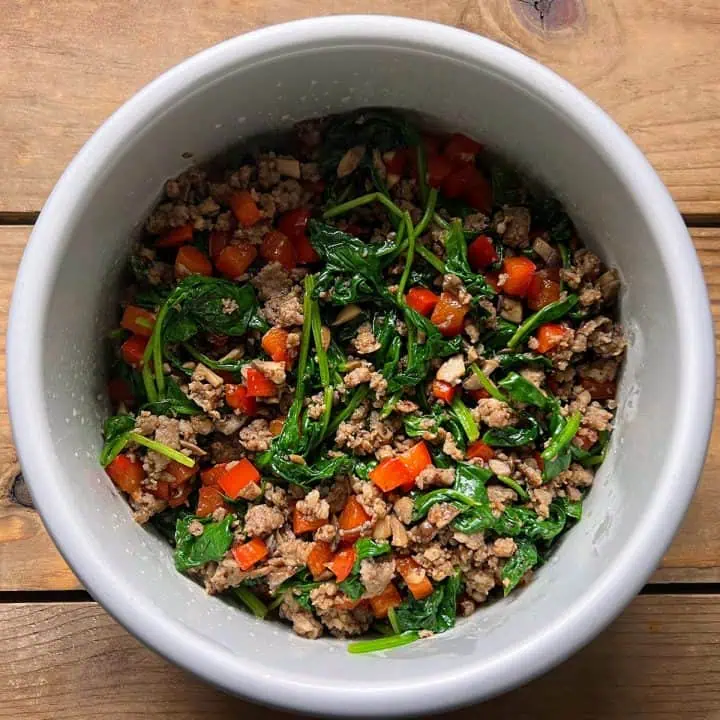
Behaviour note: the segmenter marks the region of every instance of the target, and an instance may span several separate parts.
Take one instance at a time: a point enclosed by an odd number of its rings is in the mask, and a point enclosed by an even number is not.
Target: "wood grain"
[[[462,0],[450,3],[439,0],[278,0],[272,3],[248,0],[240,5],[234,0],[95,0],[15,2],[0,2],[3,18],[0,51],[0,212],[37,212],[64,167],[89,136],[121,103],[161,72],[190,55],[217,42],[267,24],[316,15],[342,12],[395,14],[433,20],[489,36],[542,61],[588,93],[622,125],[649,156],[686,214],[720,216],[720,145],[716,142],[720,103],[720,64],[716,63],[720,6],[715,0],[655,0],[649,4],[628,0]]]
[[[0,590],[59,590],[80,588],[79,582],[67,567],[49,539],[37,514],[27,503],[27,493],[10,493],[12,481],[18,474],[18,466],[11,439],[6,405],[4,352],[0,358],[0,506]],[[720,525],[717,521],[717,508],[720,503],[720,409],[716,408],[716,420],[708,457],[699,488],[680,532],[653,578],[654,582],[720,582]],[[0,227],[0,332],[4,343],[9,298],[17,263],[29,232],[26,227]],[[720,229],[698,228],[692,234],[702,262],[709,287],[716,327],[720,328]]]
[[[0,622],[4,630],[0,639],[0,719],[51,720],[111,720],[127,718],[190,720],[212,716],[213,720],[277,720],[294,717],[286,713],[269,710],[224,694],[181,671],[144,648],[94,603],[0,605]],[[469,720],[481,716],[510,719],[557,720],[558,716],[575,720],[626,720],[648,716],[696,720],[720,717],[720,599],[715,596],[640,596],[605,633],[562,666],[522,688],[482,705],[442,715],[448,720]]]

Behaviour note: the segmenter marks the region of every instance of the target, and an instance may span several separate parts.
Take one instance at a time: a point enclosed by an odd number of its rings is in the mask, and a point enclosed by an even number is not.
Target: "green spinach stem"
[[[482,386],[493,398],[504,402],[508,402],[508,398],[503,394],[486,374],[478,367],[476,363],[474,363],[470,366],[472,371],[478,379]]]
[[[131,441],[136,443],[165,456],[178,463],[187,467],[195,467],[195,462],[191,458],[176,450],[164,444],[134,432],[130,432],[126,441]]]
[[[375,202],[379,202],[385,206],[391,213],[401,219],[403,216],[403,211],[385,195],[379,192],[374,192],[353,199],[335,206],[323,213],[323,219],[327,220],[344,214],[358,207]]]
[[[421,638],[417,631],[408,631],[401,634],[364,641],[354,642],[348,645],[348,651],[352,654],[361,654],[392,649],[406,645],[416,641]]]
[[[550,442],[541,455],[543,460],[548,461],[553,459],[568,446],[580,428],[582,417],[581,411],[576,411],[570,418],[562,429]]]

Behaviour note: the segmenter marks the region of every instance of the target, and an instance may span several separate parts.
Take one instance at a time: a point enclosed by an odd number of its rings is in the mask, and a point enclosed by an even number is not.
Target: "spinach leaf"
[[[165,302],[169,293],[165,289],[161,289],[154,287],[138,290],[133,299],[133,305],[153,311],[161,307]]]
[[[484,275],[474,272],[471,268],[468,260],[466,239],[460,222],[456,220],[451,225],[446,234],[445,245],[446,254],[445,265],[446,272],[458,276],[463,282],[467,290],[473,295],[489,297],[496,295],[495,291],[489,284]]]
[[[543,518],[530,508],[519,506],[511,506],[506,508],[496,520],[493,529],[500,536],[517,537],[524,537],[534,541],[548,543],[552,542],[564,529],[567,518],[564,504],[555,499],[551,504],[548,518]]]
[[[236,598],[252,612],[254,616],[263,619],[264,619],[269,611],[269,609],[262,600],[244,584],[237,587],[233,588],[233,593]]]
[[[468,442],[473,442],[477,440],[479,436],[479,428],[470,411],[463,402],[459,395],[455,395],[451,403],[452,413],[462,429],[462,431],[467,438]]]
[[[150,412],[155,415],[163,415],[171,417],[186,416],[193,416],[203,412],[196,403],[183,393],[176,381],[171,377],[167,377],[164,398],[155,402],[145,404],[142,409]]]
[[[498,387],[502,388],[513,401],[535,406],[541,409],[546,410],[554,406],[556,403],[555,399],[550,397],[523,376],[513,371],[511,371],[508,375],[497,383]]]
[[[529,425],[526,427],[514,427],[492,428],[485,432],[482,439],[484,443],[493,447],[519,447],[534,442],[537,438],[539,434],[539,426],[536,420],[530,416],[526,416],[525,420]]]
[[[492,331],[482,337],[481,341],[486,351],[498,351],[508,346],[510,340],[518,330],[518,326],[502,318],[498,318],[496,322],[496,328]]]
[[[478,512],[483,515],[490,510],[485,484],[492,476],[492,472],[477,465],[461,462],[456,465],[455,483],[452,488],[440,488],[415,496],[412,520],[415,522],[425,517],[432,506],[441,502],[446,502],[463,511]]]
[[[353,568],[353,572],[359,572],[361,562],[365,559],[381,556],[391,552],[391,547],[388,541],[378,541],[371,538],[360,538],[355,544],[356,560]]]
[[[382,267],[378,253],[378,248],[342,231],[331,225],[315,220],[310,220],[308,227],[311,245],[325,262],[323,269],[318,273],[315,291],[316,298],[322,294],[325,301],[337,305],[361,302],[390,302],[391,298],[382,275]]]
[[[444,632],[454,627],[456,618],[456,607],[461,585],[461,576],[459,570],[436,587],[433,593],[423,600],[417,600],[411,596],[395,609],[395,613],[398,626],[402,633],[412,630],[427,630],[438,633]]]
[[[192,516],[185,516],[178,519],[175,535],[175,566],[181,573],[191,568],[199,566],[211,561],[220,561],[232,544],[233,535],[230,526],[235,516],[228,514],[221,522],[212,522],[207,518],[203,518]],[[190,523],[195,520],[202,523],[204,527],[203,532],[200,536],[194,536],[189,531]]]
[[[342,115],[332,119],[324,133],[320,163],[324,174],[335,176],[338,163],[349,149],[361,145],[365,145],[368,168],[371,164],[371,150],[376,149],[382,152],[418,145],[420,141],[419,132],[403,117],[388,110],[363,110],[347,115]]]
[[[544,229],[549,233],[551,242],[555,243],[570,244],[574,231],[573,224],[559,201],[553,198],[542,198],[536,197],[531,200],[530,209],[533,220],[533,227]]]
[[[526,339],[531,333],[541,325],[557,320],[565,316],[574,308],[578,301],[578,296],[574,294],[570,294],[566,298],[558,300],[547,305],[529,317],[520,325],[507,343],[508,349],[513,349]]]
[[[205,332],[234,336],[240,336],[246,333],[255,314],[257,305],[254,289],[250,284],[238,285],[227,280],[196,275],[191,275],[180,282],[175,291],[182,289],[182,296],[177,305],[171,305],[166,318],[163,336],[166,342],[184,342],[201,330]]]
[[[486,484],[493,474],[490,470],[474,464],[459,462],[456,468],[455,482],[453,486],[454,490],[472,499],[477,502],[484,503],[488,501],[488,497],[486,488]]]
[[[133,416],[129,415],[118,415],[109,417],[105,422],[103,430],[104,440],[104,445],[99,458],[100,463],[104,468],[111,463],[126,446],[130,438],[130,433],[135,429],[135,420]]]
[[[536,548],[530,541],[522,541],[518,543],[516,553],[504,564],[501,574],[504,596],[507,596],[518,584],[526,573],[538,564],[539,560],[539,556]]]
[[[548,357],[530,352],[522,353],[502,353],[493,358],[498,362],[501,369],[513,369],[519,367],[528,367],[551,368],[553,363]],[[514,334],[515,326],[512,331]]]
[[[409,333],[411,328],[416,333],[423,333],[426,341],[422,344],[413,345],[412,359],[409,355],[406,368],[391,377],[385,377],[388,381],[388,392],[392,393],[407,387],[415,387],[424,381],[430,369],[431,361],[435,358],[440,358],[455,354],[462,351],[462,341],[459,335],[450,340],[445,339],[435,325],[427,318],[408,307],[403,311]]]
[[[354,601],[360,599],[366,590],[358,574],[352,574],[347,578],[338,584],[338,586],[347,597]]]

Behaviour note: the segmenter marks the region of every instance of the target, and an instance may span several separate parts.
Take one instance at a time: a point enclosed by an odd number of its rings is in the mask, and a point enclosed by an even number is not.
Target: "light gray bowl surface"
[[[468,33],[428,23],[385,17],[332,17],[276,26],[223,43],[178,66],[144,89],[105,123],[73,161],[52,193],[33,232],[16,282],[8,341],[9,398],[16,443],[35,502],[58,547],[93,596],[133,633],[166,657],[223,688],[263,702],[318,714],[357,715],[420,714],[486,698],[542,673],[588,641],[621,611],[654,570],[684,515],[702,466],[711,424],[714,388],[714,348],[708,301],[702,275],[689,236],[665,188],[635,146],[597,106],[551,72],[512,50]],[[116,319],[116,282],[129,249],[129,237],[157,199],[164,180],[190,164],[183,152],[205,159],[241,139],[309,117],[373,104],[414,110],[485,141],[551,187],[565,203],[588,243],[623,275],[622,316],[630,341],[612,450],[586,503],[584,517],[526,589],[473,615],[447,634],[385,654],[351,657],[340,640],[301,640],[280,624],[260,622],[212,597],[174,570],[169,546],[134,523],[124,502],[97,463],[101,424],[108,410],[104,395],[103,334]]]

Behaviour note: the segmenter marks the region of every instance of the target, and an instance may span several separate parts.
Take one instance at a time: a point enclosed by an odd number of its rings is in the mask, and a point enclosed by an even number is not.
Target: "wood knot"
[[[585,10],[582,0],[513,0],[512,5],[516,12],[528,27],[540,28],[543,32],[552,32],[580,25],[585,17]]]

